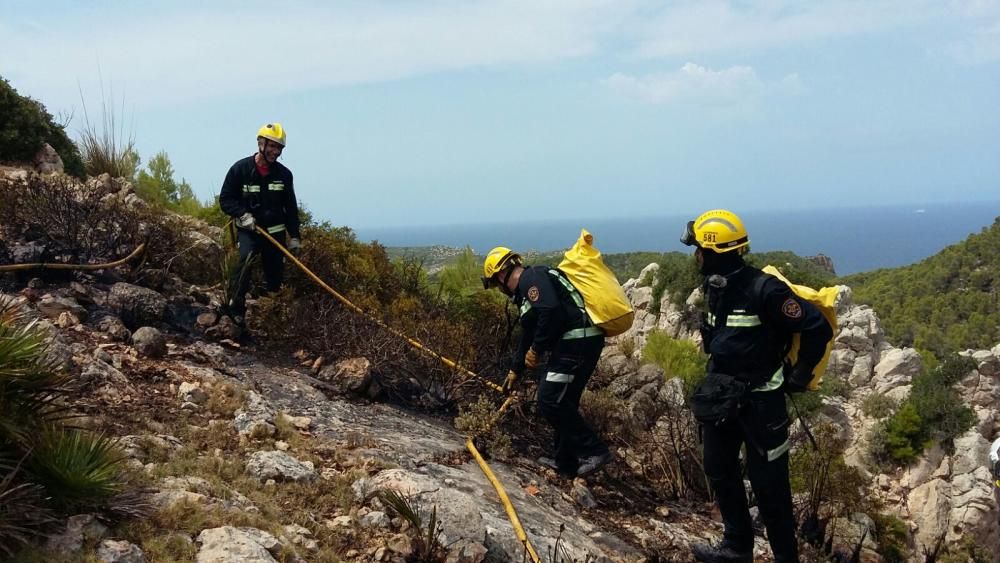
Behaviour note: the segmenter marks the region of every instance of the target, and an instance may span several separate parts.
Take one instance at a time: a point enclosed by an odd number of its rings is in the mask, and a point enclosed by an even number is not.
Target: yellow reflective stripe
[[[522,316],[526,314],[531,308],[531,303],[526,300],[521,304],[520,309],[520,316]]]
[[[756,388],[752,389],[752,392],[763,392],[778,390],[784,382],[783,371],[783,366],[778,368],[769,381]]]
[[[587,327],[570,330],[563,334],[562,338],[563,340],[583,338],[603,334],[603,330],[595,326]]]
[[[728,315],[726,325],[729,327],[752,327],[761,325],[761,319],[756,315]]]
[[[769,462],[774,461],[779,458],[790,450],[790,440],[786,438],[785,442],[776,448],[767,451],[767,459]]]
[[[280,225],[271,226],[266,228],[267,232],[271,234],[277,233],[285,230],[285,226],[284,224],[280,224]]]
[[[284,184],[282,183],[271,183],[267,186],[270,191],[283,191],[284,189]]]
[[[715,321],[716,319],[714,314],[710,313],[708,313],[706,317],[706,321],[708,325],[714,327],[715,325]]]
[[[261,189],[259,185],[244,185],[243,188],[244,192],[257,193],[261,191]]]

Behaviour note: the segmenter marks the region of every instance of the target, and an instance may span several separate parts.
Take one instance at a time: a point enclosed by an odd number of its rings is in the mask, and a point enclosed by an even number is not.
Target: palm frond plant
[[[429,518],[426,522],[411,500],[398,491],[391,489],[383,489],[376,494],[379,500],[404,520],[408,522],[417,534],[413,545],[414,549],[412,556],[414,561],[427,562],[436,562],[445,560],[447,552],[440,540],[441,524],[437,516],[436,504],[432,509]]]
[[[46,344],[46,333],[11,299],[0,295],[0,558],[11,555],[21,546],[46,531],[57,519],[57,515],[84,510],[117,513],[115,507],[124,492],[122,455],[112,438],[70,427],[66,421],[72,416],[70,399],[76,387],[72,376],[60,371]]]

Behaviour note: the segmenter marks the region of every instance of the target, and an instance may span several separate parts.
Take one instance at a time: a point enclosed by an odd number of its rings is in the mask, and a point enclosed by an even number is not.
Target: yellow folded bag
[[[813,378],[808,387],[811,391],[817,389],[822,381],[837,332],[838,326],[835,304],[839,291],[837,287],[825,287],[818,290],[805,286],[792,283],[783,276],[775,266],[768,265],[761,270],[776,277],[786,284],[800,298],[811,303],[817,307],[830,324],[833,336],[827,343],[824,355],[813,371]],[[786,357],[794,366],[800,346],[800,334],[794,334],[791,347]]]
[[[606,336],[616,336],[628,330],[632,325],[634,318],[634,311],[615,275],[603,262],[600,251],[593,246],[593,237],[586,229],[582,229],[578,241],[565,254],[558,267],[583,297],[586,311],[592,322],[603,330]]]

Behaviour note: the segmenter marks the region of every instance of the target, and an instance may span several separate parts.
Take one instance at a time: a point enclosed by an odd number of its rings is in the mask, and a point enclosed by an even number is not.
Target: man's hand
[[[528,352],[526,353],[525,360],[525,367],[530,370],[535,370],[538,366],[539,360],[539,356],[533,348],[529,348]]]
[[[510,393],[517,381],[519,377],[513,370],[509,371],[503,384],[502,385],[502,391],[505,393]]]
[[[288,250],[294,255],[298,256],[300,252],[301,247],[301,243],[299,238],[291,238],[287,246]]]
[[[813,378],[812,371],[799,364],[794,367],[787,363],[784,365],[784,377],[785,379],[783,387],[786,392],[791,393],[798,393],[807,391],[809,385]]]
[[[255,217],[250,213],[248,212],[235,219],[236,226],[244,230],[253,231],[256,225]]]

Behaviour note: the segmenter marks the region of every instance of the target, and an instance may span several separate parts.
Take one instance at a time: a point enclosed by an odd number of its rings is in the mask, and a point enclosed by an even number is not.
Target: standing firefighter
[[[570,476],[587,476],[614,459],[608,447],[583,419],[579,412],[580,399],[587,383],[596,366],[604,344],[604,332],[592,323],[584,307],[583,297],[561,271],[543,266],[524,267],[520,256],[507,248],[497,247],[488,254],[484,263],[483,288],[497,287],[519,307],[523,333],[504,387],[510,389],[526,369],[532,371],[543,365],[547,368],[538,374],[539,383],[537,395],[538,411],[555,429],[554,456],[538,458],[539,463]]]
[[[233,164],[226,175],[219,200],[222,211],[232,217],[238,230],[239,262],[230,279],[230,300],[226,305],[235,322],[242,324],[246,309],[245,298],[250,282],[249,265],[252,258],[258,255],[261,259],[267,291],[274,292],[280,289],[283,276],[283,254],[255,230],[260,226],[282,244],[286,244],[286,231],[290,238],[285,246],[294,253],[300,249],[299,218],[291,171],[277,161],[286,144],[286,134],[280,123],[268,123],[260,128],[257,135],[258,152]]]
[[[740,448],[745,445],[747,469],[776,562],[798,562],[798,552],[789,479],[789,424],[784,393],[805,391],[832,335],[831,326],[815,306],[796,296],[785,283],[745,263],[743,257],[749,250],[749,237],[740,218],[727,210],[711,210],[688,223],[681,243],[695,247],[694,254],[703,275],[707,307],[702,319],[703,347],[709,357],[706,378],[691,397],[692,409],[702,428],[705,470],[715,494],[724,524],[724,537],[719,545],[696,544],[693,551],[697,560],[707,562],[751,562],[754,535],[740,463]],[[795,366],[784,361],[794,333],[800,334],[800,348]]]

